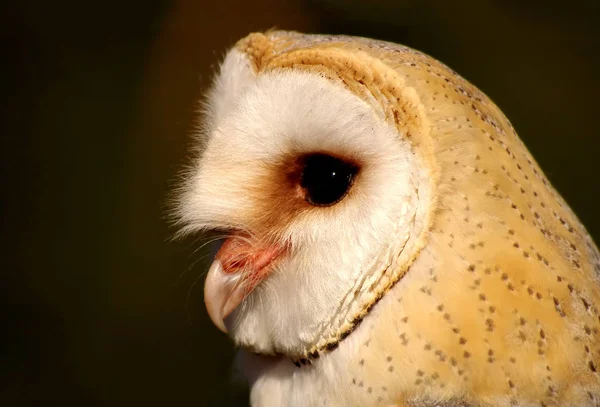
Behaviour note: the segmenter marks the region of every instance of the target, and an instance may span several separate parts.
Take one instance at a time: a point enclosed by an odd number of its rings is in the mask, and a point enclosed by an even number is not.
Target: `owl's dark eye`
[[[353,182],[354,177],[359,167],[334,157],[324,154],[315,154],[308,156],[305,160],[300,182],[300,186],[306,191],[305,199],[309,204],[317,206],[330,206],[340,201],[348,192]]]

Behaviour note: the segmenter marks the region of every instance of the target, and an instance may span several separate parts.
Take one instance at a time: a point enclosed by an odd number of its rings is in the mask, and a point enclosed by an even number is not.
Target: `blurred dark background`
[[[103,1],[26,1],[0,5],[1,77],[2,228],[0,336],[0,406],[62,405],[67,406],[218,406],[230,402],[229,377],[233,349],[227,339],[208,322],[202,302],[202,276],[207,267],[196,241],[168,242],[173,232],[165,218],[165,201],[185,157],[198,100],[225,50],[248,32],[274,27],[313,32],[354,34],[404,43],[441,59],[487,93],[505,112],[548,175],[598,241],[600,237],[599,189],[600,163],[599,103],[600,87],[600,25],[598,0],[549,1],[481,0],[447,2],[406,0],[348,1],[337,0]]]

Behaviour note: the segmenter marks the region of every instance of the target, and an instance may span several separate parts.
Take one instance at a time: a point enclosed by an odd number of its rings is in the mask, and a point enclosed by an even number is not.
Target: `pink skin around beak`
[[[250,292],[268,275],[273,261],[280,257],[285,251],[284,246],[274,245],[263,246],[251,243],[248,239],[234,236],[225,240],[218,252],[213,263],[210,268],[205,282],[204,293],[205,302],[209,316],[214,324],[222,331],[227,333],[224,319],[239,306]]]

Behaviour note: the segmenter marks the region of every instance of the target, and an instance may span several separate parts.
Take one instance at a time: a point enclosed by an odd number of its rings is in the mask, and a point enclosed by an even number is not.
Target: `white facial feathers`
[[[396,245],[407,240],[417,210],[420,173],[409,143],[365,102],[343,87],[315,73],[292,70],[276,70],[255,76],[245,56],[233,49],[226,58],[209,100],[206,146],[188,182],[181,201],[180,216],[189,231],[216,228],[229,228],[285,241],[291,248],[290,253],[275,264],[267,277],[250,294],[226,322],[236,343],[262,353],[283,353],[293,357],[302,357],[319,343],[339,336],[341,327],[352,321],[365,305],[359,300],[372,282],[378,279],[400,249]],[[340,202],[328,207],[312,207],[285,184],[286,164],[297,156],[321,153],[358,163],[359,171],[349,192]]]

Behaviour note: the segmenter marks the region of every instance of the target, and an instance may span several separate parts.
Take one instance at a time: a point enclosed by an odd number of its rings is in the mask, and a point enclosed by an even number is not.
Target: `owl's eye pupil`
[[[300,185],[305,191],[305,198],[308,203],[317,206],[327,206],[332,205],[340,201],[348,192],[352,184],[354,176],[358,169],[356,166],[337,158],[324,154],[315,154],[307,157],[304,163],[303,171],[301,176]]]

